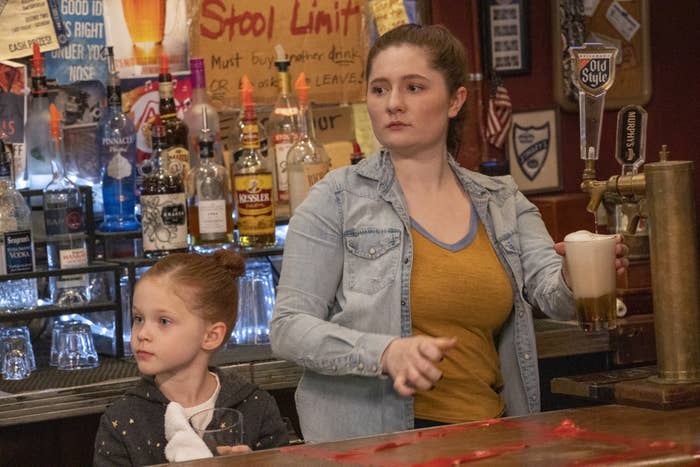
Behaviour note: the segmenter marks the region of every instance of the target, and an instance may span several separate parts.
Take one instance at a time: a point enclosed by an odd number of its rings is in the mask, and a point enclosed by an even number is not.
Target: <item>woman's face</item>
[[[431,67],[427,53],[423,48],[412,45],[399,45],[389,47],[376,55],[372,64],[371,73],[368,79],[367,106],[375,135],[381,144],[391,151],[393,155],[406,156],[427,152],[438,152],[441,156],[445,152],[448,123],[449,118],[456,116],[466,97],[466,90],[462,87],[451,97],[445,80],[441,72]]]

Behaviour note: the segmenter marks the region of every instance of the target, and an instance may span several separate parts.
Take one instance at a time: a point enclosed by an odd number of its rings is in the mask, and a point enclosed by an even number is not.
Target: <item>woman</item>
[[[270,328],[274,354],[305,367],[295,396],[304,438],[313,443],[433,425],[531,413],[539,410],[539,386],[532,305],[556,319],[571,319],[574,314],[574,300],[562,274],[563,244],[554,245],[535,207],[523,197],[510,177],[492,178],[460,168],[449,154],[457,149],[466,96],[466,60],[462,44],[443,27],[407,25],[395,29],[380,37],[369,52],[367,67],[367,106],[375,134],[384,149],[358,165],[333,171],[317,184],[290,221],[275,312]],[[618,268],[625,268],[625,246],[619,245]]]

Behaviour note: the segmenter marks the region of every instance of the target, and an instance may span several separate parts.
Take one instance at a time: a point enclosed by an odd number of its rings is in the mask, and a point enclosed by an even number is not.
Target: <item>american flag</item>
[[[487,117],[486,138],[489,143],[497,148],[502,148],[504,144],[512,123],[512,106],[509,94],[506,88],[500,83],[493,87],[489,99]]]

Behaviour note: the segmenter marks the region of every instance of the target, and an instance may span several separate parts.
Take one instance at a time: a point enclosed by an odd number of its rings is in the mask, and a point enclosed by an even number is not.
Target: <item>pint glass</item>
[[[616,236],[595,234],[587,231],[577,231],[566,236],[564,240],[566,247],[565,261],[576,304],[577,316],[580,327],[585,331],[596,331],[616,328],[616,287],[615,254]]]

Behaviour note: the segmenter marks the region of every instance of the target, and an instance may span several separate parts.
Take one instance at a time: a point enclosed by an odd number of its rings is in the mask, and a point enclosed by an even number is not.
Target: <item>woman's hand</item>
[[[382,371],[389,374],[394,379],[394,388],[399,395],[406,397],[413,395],[417,389],[429,391],[442,376],[442,372],[433,364],[442,360],[445,354],[457,344],[457,338],[435,338],[424,336],[405,337],[392,340],[385,350],[381,358]]]
[[[245,445],[237,445],[233,446],[217,446],[216,448],[218,455],[227,455],[234,454],[247,453],[252,452],[249,446]]]
[[[627,245],[623,241],[622,235],[617,234],[616,239],[615,254],[616,252],[615,266],[617,274],[621,275],[625,273],[629,265],[629,260],[627,256],[629,249]],[[565,255],[565,242],[559,242],[554,245],[555,251],[564,258]],[[565,281],[569,286],[570,282],[566,268],[564,266],[563,271]]]

